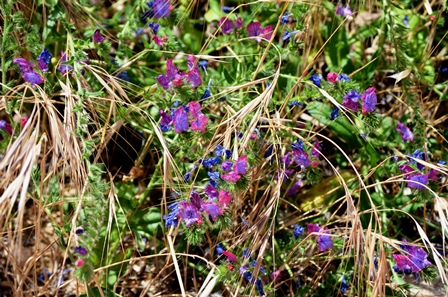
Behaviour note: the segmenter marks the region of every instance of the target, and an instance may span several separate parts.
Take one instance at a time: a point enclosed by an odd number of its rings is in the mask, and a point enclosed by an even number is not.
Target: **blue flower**
[[[204,92],[204,93],[201,98],[200,101],[201,102],[209,98],[210,97],[211,97],[210,85],[211,85],[212,80],[209,80],[208,86]]]
[[[184,180],[185,182],[189,182],[190,179],[192,174],[192,171],[187,172],[184,176]]]
[[[297,225],[295,225],[294,228],[294,236],[297,240],[298,238],[304,231],[305,230],[303,226]]]
[[[120,79],[127,82],[130,82],[130,78],[128,72],[125,70],[121,72],[117,75],[116,74],[116,78]]]
[[[290,15],[291,14],[286,13],[280,16],[281,21],[280,19],[281,24],[287,24],[291,22]]]
[[[170,1],[168,0],[156,0],[152,1],[147,3],[147,4],[149,8],[149,11],[145,12],[142,17],[142,21],[145,21],[147,17],[148,18],[159,18],[170,17],[171,10],[170,7]]]
[[[198,63],[198,64],[204,71],[206,75],[208,75],[207,70],[208,61],[204,60],[200,60]]]
[[[304,145],[301,139],[299,138],[295,141],[298,143],[292,143],[291,146],[293,150],[298,151],[304,151]]]
[[[348,284],[345,279],[344,275],[342,275],[341,284],[340,290],[342,293],[346,292],[348,288]]]
[[[438,163],[438,164],[442,165],[446,165],[447,163],[447,162],[443,160],[439,160]]]
[[[283,38],[282,36],[282,41],[289,41],[291,37],[295,35],[298,31],[299,30],[294,30],[296,31],[289,32],[285,32]]]
[[[184,201],[178,201],[180,202],[175,202],[168,206],[168,208],[171,212],[167,215],[169,216],[163,215],[163,219],[165,220],[165,225],[168,227],[175,227],[179,224],[178,223],[179,205]]]
[[[339,113],[339,108],[335,107],[331,112],[330,116],[330,120],[334,120],[341,115]]]
[[[316,86],[321,87],[321,84],[322,76],[321,76],[317,74],[314,74],[309,77],[309,81],[310,79]]]
[[[75,231],[75,234],[78,235],[78,236],[83,234],[84,233],[84,229],[80,227],[81,228],[77,228]]]
[[[265,294],[263,287],[263,283],[259,277],[256,281],[256,289],[258,290],[259,294],[259,296],[264,296]]]
[[[350,81],[350,78],[345,74],[341,74],[338,76],[338,80],[341,81],[346,81],[344,82]]]
[[[293,102],[289,102],[288,105],[288,106],[292,107],[294,106],[299,106],[297,107],[302,106],[303,106],[303,103],[299,101],[291,101]]]
[[[218,157],[215,157],[211,158],[203,160],[202,164],[206,167],[211,167],[216,165],[220,162],[220,158]]]
[[[207,173],[210,178],[214,180],[219,180],[220,178],[220,173],[218,172],[212,172],[208,171]]]
[[[222,6],[221,7],[222,11],[225,13],[229,13],[233,11],[234,9],[234,7]]]
[[[221,255],[225,250],[225,249],[221,243],[218,243],[215,248],[216,253],[219,255]]]
[[[45,48],[44,49],[40,54],[37,60],[38,60],[38,67],[40,70],[44,72],[48,71],[48,66],[50,62],[52,55],[48,50],[49,49]]]
[[[405,15],[403,18],[403,22],[406,27],[409,27],[409,20],[408,15]]]
[[[153,33],[157,35],[158,32],[160,28],[160,25],[156,23],[151,22],[148,24],[148,28],[149,27],[152,29]]]
[[[246,258],[250,258],[251,256],[250,250],[247,248],[243,251],[243,257]]]
[[[264,156],[262,157],[266,158],[270,157],[272,155],[273,151],[273,144],[270,144],[268,148],[264,154]]]

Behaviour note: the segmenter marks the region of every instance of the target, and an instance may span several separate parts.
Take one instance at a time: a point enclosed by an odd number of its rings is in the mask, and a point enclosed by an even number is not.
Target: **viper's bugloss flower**
[[[152,38],[152,39],[156,45],[157,45],[161,47],[165,45],[164,44],[168,41],[168,38],[169,37],[165,36],[162,38],[156,35],[155,34]]]
[[[277,282],[281,280],[281,270],[277,270],[273,272],[272,272],[270,276],[272,280],[272,281]]]
[[[75,262],[75,266],[78,267],[82,267],[85,263],[84,259],[79,259]]]
[[[184,176],[184,180],[185,182],[189,182],[190,179],[192,174],[192,171],[187,172]]]
[[[424,161],[426,161],[426,157],[424,152],[418,149],[416,149],[413,153],[412,155],[408,155],[408,156],[412,156],[413,158],[418,159]],[[425,169],[425,166],[415,161],[414,159],[410,158],[409,161],[409,163],[415,166],[421,171]]]
[[[211,200],[215,199],[219,197],[219,194],[215,187],[211,186],[213,185],[208,184],[205,188],[204,191],[210,200]]]
[[[294,152],[295,151],[299,151],[297,152],[304,151],[304,146],[303,141],[299,138],[297,138],[297,140],[291,144],[291,146]]]
[[[361,99],[363,103],[362,108],[362,113],[365,114],[368,112],[373,112],[377,104],[377,96],[375,92],[377,90],[373,87],[370,87],[362,94]]]
[[[188,72],[187,73],[187,78],[190,82],[193,88],[194,88],[202,84],[202,79],[201,77],[198,69],[195,69]]]
[[[174,65],[172,59],[168,59],[166,63],[166,75],[160,74],[157,78],[158,83],[166,90],[170,90],[173,86],[181,86],[184,75],[180,73],[180,72]]]
[[[161,115],[160,127],[162,132],[166,132],[171,130],[171,126],[173,123],[173,117],[172,115],[168,115],[165,111],[161,110],[159,110],[159,114]]]
[[[220,158],[218,157],[211,157],[213,158],[209,158],[202,161],[202,165],[206,167],[211,167],[216,165],[220,162]]]
[[[314,158],[319,158],[320,154],[319,153],[322,149],[322,148],[319,142],[317,141],[315,141],[313,145],[313,147],[311,151],[311,156]]]
[[[291,152],[288,152],[287,154],[281,157],[281,163],[285,165],[286,167],[290,166],[293,162],[293,154],[292,156]]]
[[[220,243],[217,243],[216,247],[215,248],[216,253],[219,255],[221,255],[225,250],[224,246]]]
[[[156,36],[160,28],[160,24],[155,23],[151,22],[148,25],[149,29],[150,27],[151,29]]]
[[[75,230],[75,234],[79,236],[83,234],[84,234],[84,229],[80,227]]]
[[[218,157],[225,155],[225,151],[226,151],[225,147],[224,147],[221,145],[217,145],[216,149],[215,150],[215,155]]]
[[[207,173],[210,178],[214,180],[219,180],[220,178],[220,173],[217,171],[213,171],[215,172],[208,171]]]
[[[266,26],[268,27],[262,28],[260,23],[258,22],[252,22],[247,26],[248,36],[251,37],[262,37],[268,40],[270,40],[272,36],[273,30],[273,26],[271,25]],[[260,38],[254,38],[257,42],[261,42],[263,40]]]
[[[188,227],[195,223],[199,225],[202,223],[201,216],[199,212],[197,207],[190,202],[182,202],[179,206],[179,217],[185,222],[187,227]]]
[[[337,83],[335,82],[338,81],[338,74],[334,72],[331,72],[327,74],[327,80],[333,83]]]
[[[304,232],[305,228],[304,227],[299,225],[295,225],[294,228],[293,234],[294,234],[295,239],[298,239],[300,235]]]
[[[433,264],[427,260],[428,255],[423,248],[419,248],[415,246],[405,245],[407,247],[404,249],[405,255],[399,254],[393,254],[392,256],[397,264],[395,267],[403,271],[409,270],[414,273],[417,273],[426,267]]]
[[[42,76],[34,70],[29,69],[24,71],[22,76],[25,81],[31,83],[31,84],[33,87],[37,84],[40,84],[44,82],[44,80]]]
[[[408,165],[404,164],[404,165],[399,166],[399,170],[403,173],[407,174],[414,171],[414,169]]]
[[[344,96],[344,100],[341,105],[355,112],[357,112],[359,106],[358,102],[361,97],[361,95],[355,90],[351,90]]]
[[[343,16],[344,17],[351,16],[352,14],[352,12],[349,6],[344,7],[340,5],[338,6],[337,6],[336,10],[336,14],[339,15]]]
[[[298,191],[302,188],[304,184],[302,180],[299,180],[291,186],[288,190],[287,195],[289,196],[293,196],[297,195]]]
[[[230,169],[231,171],[231,169],[233,165],[233,163],[229,161],[225,161],[221,164],[221,168],[226,172],[228,172]]]
[[[340,290],[342,293],[346,292],[348,288],[348,284],[344,276],[345,275],[342,275],[341,284]]]
[[[237,182],[241,177],[237,172],[233,171],[230,172],[222,175],[221,178],[226,181],[233,183]]]
[[[0,129],[5,131],[10,135],[12,135],[12,127],[10,123],[9,123],[5,120],[0,120]]]
[[[244,274],[249,268],[249,265],[247,264],[242,266],[238,269],[238,271],[240,274]]]
[[[289,41],[291,37],[292,37],[300,30],[294,30],[296,31],[286,32],[285,32],[282,38],[282,41]]]
[[[193,101],[188,103],[188,110],[190,114],[193,119],[197,119],[202,113],[201,108],[201,104],[200,106],[199,102]]]
[[[280,20],[281,24],[286,24],[290,23],[291,19],[290,18],[291,15],[288,13],[286,13],[280,16]]]
[[[99,29],[98,29],[96,30],[95,30],[93,35],[92,38],[94,43],[100,43],[104,42],[105,38],[106,37],[102,36]]]
[[[74,252],[82,256],[86,256],[87,255],[87,251],[84,247],[80,246],[76,246],[74,249]]]
[[[229,13],[233,11],[234,7],[222,6],[221,5],[221,10],[225,13]]]
[[[228,261],[234,263],[236,263],[237,259],[236,256],[232,253],[228,251],[223,251],[222,254],[226,256]]]
[[[49,70],[49,68],[48,67],[51,60],[52,55],[47,48],[44,48],[40,54],[37,60],[38,62],[38,67],[41,71],[45,72]]]
[[[259,277],[256,281],[255,285],[257,290],[258,290],[259,296],[264,296],[265,294],[263,286],[263,283],[261,279]]]
[[[409,188],[413,188],[421,190],[423,190],[427,187],[424,186],[427,185],[428,181],[428,175],[426,174],[411,174],[407,179],[411,181],[407,181],[407,184]]]
[[[146,20],[146,18],[159,18],[170,17],[170,13],[173,8],[174,7],[170,6],[170,1],[168,0],[155,0],[147,3],[149,10],[143,14],[142,19],[142,20]]]
[[[330,120],[334,120],[341,115],[339,113],[339,108],[337,107],[335,107],[331,112],[330,116]]]
[[[245,156],[240,156],[236,162],[235,161],[234,169],[238,174],[242,175],[246,174],[247,170],[248,163],[247,162],[247,155],[243,155]]]
[[[213,222],[215,220],[217,216],[222,215],[224,211],[221,209],[220,205],[214,202],[204,202],[202,205],[203,208],[207,214],[208,214],[211,218]]]
[[[224,190],[220,190],[219,195],[218,202],[225,208],[227,208],[231,201],[233,197],[232,197],[231,193]]]
[[[250,283],[253,283],[252,273],[248,271],[247,271],[243,273],[243,277]]]
[[[192,191],[190,198],[190,202],[197,208],[199,212],[202,212],[204,210],[203,207],[204,202],[198,193],[194,191]]]
[[[123,81],[130,82],[130,78],[127,70],[125,70],[116,75],[116,79],[117,78]]]
[[[345,82],[350,81],[350,78],[345,74],[343,73],[339,75],[338,78],[339,81],[343,81]]]
[[[34,67],[35,65],[34,63],[30,62],[23,58],[17,58],[13,60],[13,64],[17,64],[19,66],[20,72],[23,72],[30,69]]]
[[[328,235],[324,235],[324,234],[328,234],[328,229],[326,228],[322,228],[317,224],[313,224],[307,223],[307,228],[309,233],[320,233],[322,234],[317,234],[317,240],[319,248],[319,252],[322,252],[329,249],[333,248],[334,246],[332,241],[332,237]]]
[[[311,165],[311,161],[307,152],[303,151],[293,151],[292,153],[294,156],[294,160],[298,166],[300,166],[302,170]]]
[[[310,79],[316,86],[321,87],[321,84],[322,76],[321,76],[317,74],[314,74],[309,77],[309,81]]]
[[[208,86],[207,87],[205,91],[204,90],[204,94],[201,97],[200,102],[201,102],[209,98],[210,96],[211,98],[211,93],[210,88],[212,80],[209,80]],[[206,68],[204,68],[205,70],[206,73]]]
[[[208,61],[204,60],[200,60],[198,63],[198,67],[199,65],[204,71],[206,75],[208,75],[207,71]],[[208,89],[210,93],[209,87],[210,89],[211,80],[209,80]],[[210,96],[209,94],[208,98]]]
[[[249,249],[247,248],[243,250],[243,258],[251,258],[251,254]]]
[[[187,131],[189,126],[188,119],[188,115],[183,106],[180,106],[174,113],[173,121],[174,127],[175,132],[180,133],[184,131]]]
[[[398,122],[396,129],[398,131],[401,133],[402,138],[404,142],[408,141],[412,141],[414,140],[414,136],[411,130],[406,126],[400,122]]]
[[[165,220],[165,225],[168,227],[176,227],[178,224],[178,216],[180,208],[179,209],[180,204],[184,201],[179,201],[181,202],[175,202],[168,206],[168,208],[171,212],[167,215],[169,216],[163,215],[163,219]]]
[[[231,34],[233,30],[233,21],[232,21],[225,17],[222,17],[219,22],[218,25],[220,27],[223,34]]]
[[[64,75],[73,69],[73,67],[69,65],[67,65],[61,64],[65,62],[66,62],[68,58],[66,53],[62,51],[61,52],[61,56],[60,63],[58,67],[59,71]]]
[[[243,28],[243,21],[241,17],[238,17],[235,23],[235,28],[238,29]]]

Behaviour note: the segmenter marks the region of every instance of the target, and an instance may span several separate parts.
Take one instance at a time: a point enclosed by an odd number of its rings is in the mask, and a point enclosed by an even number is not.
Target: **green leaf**
[[[224,16],[224,14],[221,10],[221,8],[219,2],[216,0],[211,0],[209,3],[209,9],[204,15],[204,17],[207,22],[217,21],[221,20],[219,19]]]

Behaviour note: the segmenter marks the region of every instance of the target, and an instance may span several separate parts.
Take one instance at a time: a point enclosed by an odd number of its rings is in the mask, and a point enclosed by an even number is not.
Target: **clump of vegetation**
[[[79,1],[22,2],[7,0],[0,2],[1,39],[0,166],[1,290],[5,296],[140,296],[156,294],[258,296],[404,296],[422,291],[421,284],[438,282],[446,284],[445,235],[447,227],[446,105],[448,82],[448,61],[443,57],[447,47],[444,2],[383,1],[378,3],[322,1],[318,3],[243,1],[179,1],[161,0],[129,2]]]

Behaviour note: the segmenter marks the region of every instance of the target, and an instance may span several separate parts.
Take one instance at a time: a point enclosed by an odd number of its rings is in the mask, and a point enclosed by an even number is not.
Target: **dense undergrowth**
[[[0,194],[0,296],[206,296],[312,296],[402,296],[421,293],[422,284],[447,283],[445,257],[448,207],[446,181],[447,94],[448,78],[446,7],[444,1],[226,1],[52,1],[1,1]]]

